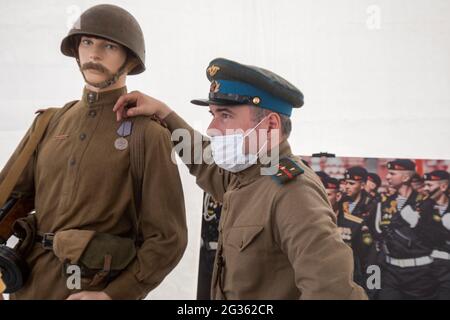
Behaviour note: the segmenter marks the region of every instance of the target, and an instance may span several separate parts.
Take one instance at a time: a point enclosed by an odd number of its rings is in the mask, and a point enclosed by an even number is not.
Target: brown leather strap
[[[8,172],[3,182],[0,186],[0,205],[4,204],[10,196],[19,179],[22,174],[32,155],[36,149],[44,134],[51,119],[58,109],[59,108],[49,108],[38,116],[35,129],[31,134],[28,141],[20,154],[17,159],[8,171]]]
[[[100,284],[109,274],[111,270],[112,258],[113,257],[109,254],[108,254],[104,256],[104,263],[103,270],[100,271],[96,273],[93,279],[89,284],[89,287],[94,287]]]
[[[135,205],[136,213],[133,224],[135,235],[138,236],[139,232],[139,213],[141,208],[142,194],[142,186],[144,174],[145,162],[145,133],[146,119],[140,118],[136,118],[133,122],[133,132],[130,138],[130,163],[133,186],[134,201]]]

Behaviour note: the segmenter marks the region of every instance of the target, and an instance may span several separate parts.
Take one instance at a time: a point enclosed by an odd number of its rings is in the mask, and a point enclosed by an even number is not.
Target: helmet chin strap
[[[81,65],[79,59],[76,59],[80,71],[86,83],[96,88],[100,89],[104,89],[116,83],[120,77],[121,76],[125,73],[128,60],[127,58],[125,61],[116,73],[114,74],[108,79],[104,81],[100,82],[92,82],[88,80],[87,79],[84,73],[81,69]]]

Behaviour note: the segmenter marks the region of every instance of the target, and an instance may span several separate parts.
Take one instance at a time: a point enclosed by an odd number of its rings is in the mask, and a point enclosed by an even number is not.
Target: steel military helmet
[[[77,52],[74,47],[75,44],[74,37],[78,35],[89,35],[101,37],[117,43],[126,47],[133,53],[138,60],[139,64],[129,72],[129,76],[141,73],[145,70],[145,45],[143,33],[136,19],[127,11],[117,6],[107,4],[103,4],[92,7],[81,14],[81,15],[67,35],[62,41],[61,46],[61,51],[64,55],[77,58]]]

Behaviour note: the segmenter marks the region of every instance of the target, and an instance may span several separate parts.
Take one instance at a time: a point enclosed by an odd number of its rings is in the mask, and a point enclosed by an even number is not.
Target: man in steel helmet
[[[110,5],[97,5],[84,12],[61,44],[61,53],[75,58],[85,81],[85,85],[81,100],[67,104],[54,115],[38,148],[15,187],[14,192],[34,197],[37,236],[33,247],[26,260],[31,270],[30,276],[21,289],[10,296],[15,299],[142,299],[164,279],[180,260],[187,244],[187,235],[183,194],[177,166],[171,160],[172,145],[169,131],[153,120],[144,117],[137,121],[124,121],[118,124],[112,109],[118,98],[127,92],[125,85],[127,75],[139,74],[145,70],[145,48],[143,35],[138,23],[130,13],[118,7]],[[0,175],[0,184],[34,130],[34,123]],[[133,159],[140,159],[141,169],[136,172]],[[77,286],[76,275],[82,277]]]

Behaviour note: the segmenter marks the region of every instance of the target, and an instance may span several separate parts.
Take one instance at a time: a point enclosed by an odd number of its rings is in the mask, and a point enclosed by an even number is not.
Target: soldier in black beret
[[[428,208],[423,208],[420,214],[419,222],[417,226],[425,242],[434,248],[431,254],[433,261],[431,267],[431,273],[437,284],[437,299],[444,300],[450,300],[450,203],[448,195],[449,185],[449,172],[442,170],[436,170],[424,175],[425,186],[424,189],[427,195],[429,201]]]
[[[347,169],[344,175],[345,187],[345,191],[338,205],[339,209],[338,220],[338,227],[340,228],[343,239],[346,243],[352,247],[354,255],[355,267],[354,277],[355,281],[365,288],[368,293],[369,291],[365,283],[367,273],[366,272],[369,260],[368,259],[373,246],[373,239],[366,221],[369,217],[369,213],[372,211],[371,207],[375,205],[374,201],[365,190],[365,184],[367,180],[368,173],[366,169],[360,166],[355,166]]]
[[[337,200],[339,189],[339,183],[337,179],[331,177],[323,171],[318,171],[320,172],[316,172],[316,173],[319,177],[326,190],[328,199],[332,207],[333,211],[336,215],[337,217],[339,208],[338,205],[338,198]]]
[[[411,179],[411,186],[413,189],[414,190],[421,195],[425,197],[426,193],[424,190],[424,179],[419,173],[415,172]]]
[[[366,271],[369,264],[369,258],[373,245],[373,238],[365,220],[356,216],[338,211],[337,224],[342,239],[348,246],[352,248],[354,264],[354,272],[353,277],[354,281],[364,288],[369,294],[370,290],[366,286],[367,275]]]
[[[374,199],[378,202],[381,199],[378,190],[380,188],[381,184],[381,179],[378,174],[370,172],[367,175],[367,180],[365,185],[365,189],[368,194]]]
[[[351,214],[340,211],[340,204],[337,200],[337,195],[339,191],[339,180],[331,177],[323,171],[315,172],[320,178],[327,192],[328,198],[337,217],[337,224],[342,240],[353,250],[354,268],[354,280],[368,291],[365,285],[365,270],[367,266],[367,259],[369,251],[373,241],[368,227],[362,218],[357,217]]]
[[[346,182],[344,178],[340,178],[342,179],[338,179],[339,186],[339,190],[337,198],[338,202],[340,202],[345,194],[345,186]]]
[[[347,169],[344,175],[345,181],[345,194],[341,202],[341,208],[346,214],[350,214],[362,218],[366,217],[369,213],[373,204],[373,200],[365,190],[365,185],[367,181],[368,173],[366,169],[359,166],[355,166]]]
[[[241,64],[227,59],[217,58],[210,62],[205,72],[210,83],[208,98],[191,100],[193,104],[208,107],[212,119],[207,132],[209,138],[203,137],[165,104],[151,97],[138,93],[129,94],[120,98],[114,109],[120,121],[125,111],[127,116],[144,115],[155,115],[164,121],[171,132],[187,133],[181,145],[177,144],[176,148],[199,186],[223,204],[219,226],[218,246],[212,281],[212,299],[349,299],[367,299],[363,289],[352,281],[353,264],[351,251],[340,239],[336,224],[336,219],[318,176],[296,156],[291,151],[288,140],[291,129],[290,117],[293,109],[303,106],[303,94],[293,85],[278,75],[263,68]],[[125,106],[130,103],[137,106],[126,110]],[[256,134],[253,146],[251,136]],[[194,159],[185,156],[194,153]]]
[[[382,265],[380,299],[434,299],[436,287],[430,272],[430,266],[433,260],[430,256],[432,250],[430,246],[425,244],[419,236],[417,226],[423,204],[423,198],[411,186],[411,179],[415,173],[415,162],[405,159],[399,159],[387,163],[388,172],[386,179],[390,186],[396,190],[395,194],[388,196],[383,196],[376,209],[375,230],[380,234],[382,241],[382,248],[384,255],[384,261]]]

